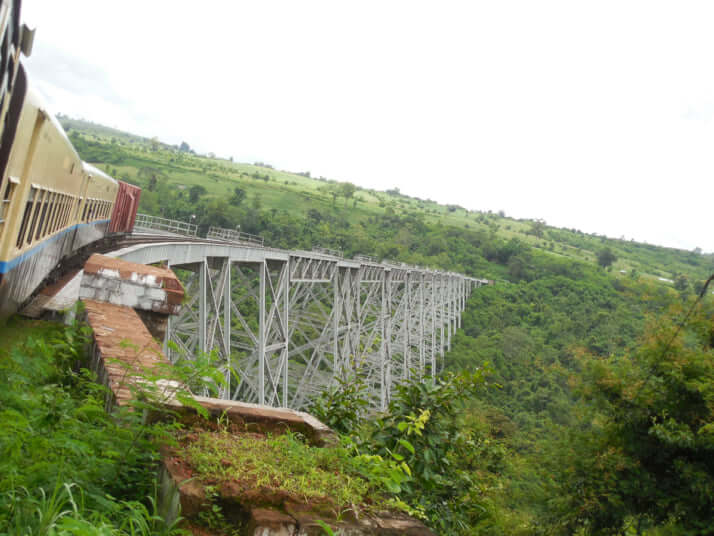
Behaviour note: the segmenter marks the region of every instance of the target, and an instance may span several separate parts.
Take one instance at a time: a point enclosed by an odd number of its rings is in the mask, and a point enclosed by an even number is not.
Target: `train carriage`
[[[129,233],[133,231],[141,193],[141,188],[118,180],[119,186],[109,228],[109,233]]]
[[[0,317],[13,312],[28,298],[60,261],[82,248],[113,233],[131,232],[141,189],[118,181],[92,165],[82,162],[56,118],[48,112],[40,97],[31,90],[26,90],[17,120],[7,163],[1,177],[0,190]]]
[[[39,95],[31,89],[19,54],[30,54],[34,32],[19,24],[21,0],[0,0],[0,319],[17,310],[33,293],[62,260],[102,238],[132,231],[141,189],[116,180],[97,168],[82,161],[58,121],[47,109]]]

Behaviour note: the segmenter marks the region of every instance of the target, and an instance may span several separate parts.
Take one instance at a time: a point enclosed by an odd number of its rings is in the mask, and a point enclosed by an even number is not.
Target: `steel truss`
[[[485,282],[458,274],[400,265],[379,264],[372,259],[346,260],[319,252],[291,252],[287,255],[273,257],[266,251],[261,257],[244,259],[229,257],[207,256],[199,262],[168,262],[184,283],[187,297],[179,315],[170,319],[167,334],[167,353],[172,360],[201,353],[209,353],[226,376],[226,385],[219,394],[223,398],[303,410],[315,396],[341,378],[358,375],[367,386],[373,409],[387,408],[395,385],[410,378],[423,379],[443,371],[445,353],[450,349],[452,337],[461,324],[461,313],[472,290]]]

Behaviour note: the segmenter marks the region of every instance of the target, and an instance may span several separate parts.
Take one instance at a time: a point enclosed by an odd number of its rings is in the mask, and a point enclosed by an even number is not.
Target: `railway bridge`
[[[237,231],[211,228],[206,238],[196,237],[196,226],[139,215],[133,235],[107,255],[142,264],[162,264],[172,269],[183,282],[187,296],[177,317],[169,319],[164,349],[169,359],[212,352],[227,381],[220,398],[298,409],[305,408],[310,398],[339,379],[357,375],[366,385],[373,408],[385,409],[396,384],[408,378],[433,376],[443,369],[445,352],[461,322],[461,314],[472,290],[488,282],[454,273],[389,262],[380,262],[365,255],[346,260],[339,251],[320,249],[307,251],[266,248],[261,239]]]

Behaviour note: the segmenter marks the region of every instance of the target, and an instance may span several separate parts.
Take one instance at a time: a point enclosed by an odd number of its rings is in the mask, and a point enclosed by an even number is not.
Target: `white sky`
[[[284,170],[303,171],[378,189],[399,187],[403,193],[480,210],[504,210],[511,217],[544,218],[549,224],[676,247],[714,251],[714,235],[709,228],[714,186],[714,3],[682,1],[432,1],[189,1],[23,0],[23,19],[38,31],[28,70],[54,110],[176,144],[185,139],[194,149],[247,162],[264,161]]]

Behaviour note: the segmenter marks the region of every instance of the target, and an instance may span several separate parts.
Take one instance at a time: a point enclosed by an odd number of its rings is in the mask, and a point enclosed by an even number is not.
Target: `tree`
[[[340,191],[341,195],[345,198],[345,207],[349,199],[352,198],[356,190],[357,189],[355,185],[349,182],[345,182],[340,185]]]
[[[206,194],[207,190],[201,185],[195,185],[190,188],[189,193],[189,200],[191,203],[195,203],[199,200],[200,196]]]
[[[586,527],[586,534],[621,533],[629,523],[640,533],[650,527],[674,524],[686,534],[710,534],[714,486],[714,364],[712,345],[714,332],[711,321],[714,308],[699,304],[686,322],[680,325],[684,310],[651,326],[643,345],[629,356],[589,361],[584,391],[587,402],[600,410],[593,417],[590,429],[569,443],[575,445],[570,462],[563,465],[568,498],[561,513],[567,521],[565,531],[573,534],[577,526]]]
[[[253,196],[252,202],[252,206],[256,211],[261,209],[262,207],[262,199],[261,194],[257,193]]]
[[[612,251],[608,246],[598,252],[597,257],[597,262],[601,267],[606,268],[612,265],[617,259],[616,255]]]
[[[179,151],[184,152],[189,152],[192,150],[191,149],[188,143],[184,141],[182,141],[179,147]]]
[[[531,222],[531,228],[525,233],[541,238],[545,235],[544,234],[546,224],[545,220],[539,219]]]
[[[307,214],[309,219],[316,223],[322,222],[323,218],[322,214],[319,210],[312,208],[310,208]]]
[[[677,274],[674,278],[674,288],[679,291],[681,295],[686,296],[690,288],[690,284],[689,280],[686,275],[682,274]]]
[[[234,187],[234,193],[231,199],[231,204],[235,206],[239,206],[245,199],[247,194],[245,190],[239,187]]]

